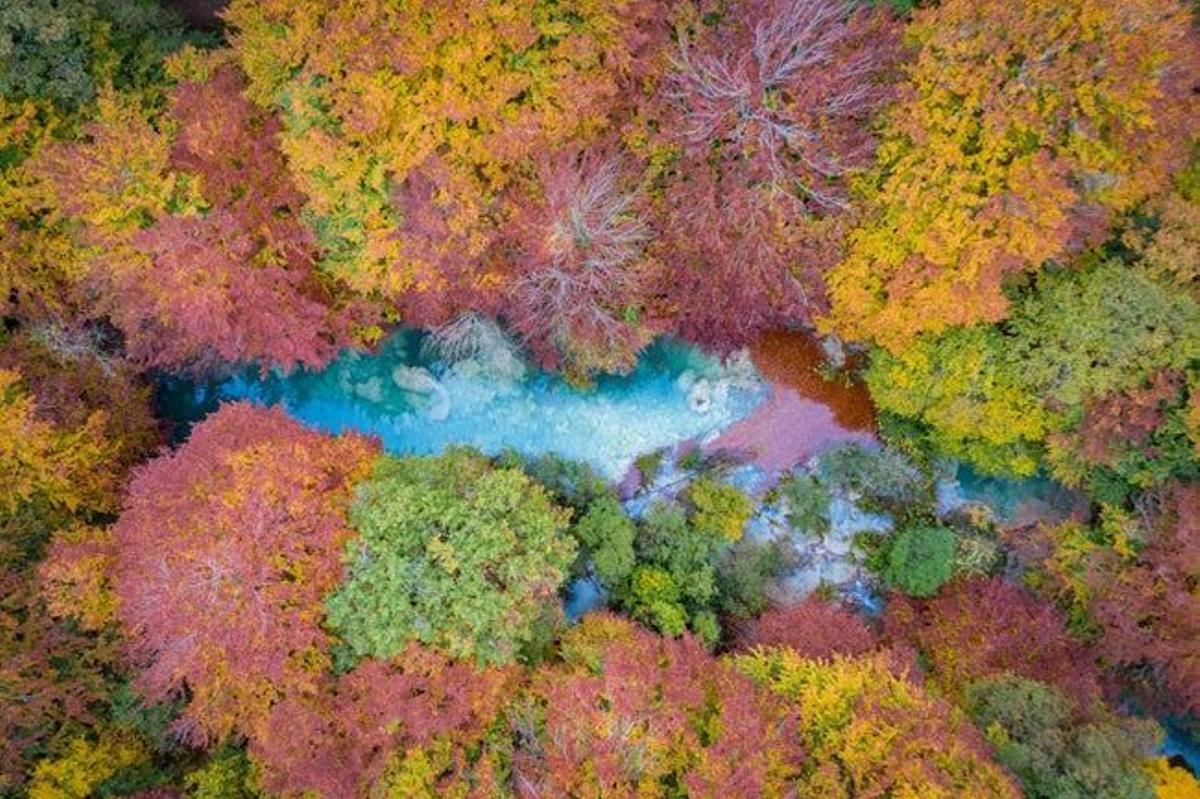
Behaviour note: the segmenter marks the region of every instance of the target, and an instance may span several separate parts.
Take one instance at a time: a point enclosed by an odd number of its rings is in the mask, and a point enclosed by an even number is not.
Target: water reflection
[[[865,387],[860,383],[824,379],[817,370],[824,361],[823,353],[814,339],[804,332],[779,332],[766,334],[751,350],[753,363],[771,386],[771,394],[749,417],[732,425],[707,446],[708,450],[724,449],[748,453],[764,469],[775,471],[791,468],[832,443],[849,441],[870,442],[874,440],[875,422],[874,409]]]

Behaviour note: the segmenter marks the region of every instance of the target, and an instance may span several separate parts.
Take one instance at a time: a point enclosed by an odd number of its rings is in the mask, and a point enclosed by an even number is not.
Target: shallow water
[[[629,376],[602,376],[590,390],[571,386],[560,377],[532,370],[518,379],[469,358],[451,365],[425,353],[423,334],[404,330],[388,339],[375,354],[346,353],[320,372],[297,371],[285,376],[248,370],[222,382],[200,385],[169,381],[159,398],[168,418],[190,420],[202,417],[222,401],[241,399],[285,407],[296,419],[329,432],[353,430],[379,437],[387,450],[400,453],[433,453],[453,444],[471,445],[491,455],[509,447],[530,456],[550,452],[589,463],[611,479],[620,479],[637,455],[689,439],[706,440],[751,412],[768,392],[758,375],[746,362],[731,368],[694,348],[672,341],[660,341],[649,348]]]
[[[1181,758],[1194,775],[1200,776],[1200,741],[1180,725],[1167,718],[1163,723],[1167,734],[1160,751],[1164,756]]]
[[[953,478],[938,482],[938,515],[945,515],[956,508],[969,503],[978,503],[988,506],[1002,527],[1018,527],[1039,522],[1057,524],[1070,518],[1078,512],[1086,510],[1086,498],[1044,475],[1018,480],[990,477],[977,472],[967,465],[958,465]]]

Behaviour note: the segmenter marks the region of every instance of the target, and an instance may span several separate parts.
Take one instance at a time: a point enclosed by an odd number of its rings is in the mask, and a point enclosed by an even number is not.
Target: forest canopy
[[[1200,716],[1200,6],[1174,0],[227,0],[204,25],[155,0],[0,0],[0,799],[714,797],[1196,799]],[[693,439],[631,453],[623,478],[600,470],[598,430],[624,426],[635,383],[707,426]],[[491,431],[515,424],[495,397],[581,443],[579,462],[521,440],[505,451],[454,416],[468,406]],[[803,449],[783,467],[729,441],[747,432]],[[434,424],[456,433],[445,449],[420,438]],[[594,398],[592,416],[573,415],[563,396]],[[364,425],[366,404],[395,436]]]

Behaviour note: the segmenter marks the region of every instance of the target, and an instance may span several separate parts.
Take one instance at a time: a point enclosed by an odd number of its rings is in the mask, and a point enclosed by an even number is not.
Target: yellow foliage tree
[[[298,183],[309,199],[315,229],[326,251],[325,269],[363,294],[393,300],[407,290],[443,290],[448,279],[438,263],[444,258],[475,260],[484,252],[496,223],[493,202],[530,154],[543,152],[578,136],[587,137],[607,125],[607,103],[616,93],[615,77],[629,58],[624,32],[635,19],[638,0],[467,0],[406,0],[397,3],[380,0],[234,0],[226,14],[237,59],[250,79],[249,96],[258,103],[281,109],[286,124],[281,143]],[[419,210],[405,193],[424,180],[434,185]],[[480,272],[467,279],[479,285],[494,284],[498,277]]]
[[[1051,418],[1036,395],[1018,381],[1017,376],[1004,360],[1005,343],[995,330],[982,324],[950,331],[938,336],[923,336],[896,355],[882,350],[876,353],[865,376],[876,405],[889,412],[920,420],[929,426],[930,444],[940,452],[971,462],[983,471],[1031,475],[1039,466],[1039,447],[1048,430]]]
[[[147,757],[145,746],[126,736],[105,732],[96,742],[83,737],[73,740],[63,756],[38,763],[28,788],[28,799],[87,799],[94,796],[94,789],[121,769],[137,764]]]
[[[765,649],[734,659],[738,669],[797,703],[802,743],[809,756],[800,785],[800,795],[828,797],[882,796],[933,799],[967,796],[1016,798],[1020,794],[999,766],[989,760],[980,737],[957,709],[931,697],[907,678],[885,652],[857,658],[806,659],[792,649]]]
[[[915,12],[907,37],[918,53],[907,69],[907,87],[887,118],[876,170],[860,185],[872,213],[869,221],[852,235],[846,259],[828,275],[832,309],[823,326],[848,338],[873,341],[897,352],[921,333],[1005,317],[1007,304],[1001,288],[1007,274],[1033,269],[1102,235],[1110,211],[1123,211],[1167,187],[1173,172],[1183,166],[1200,111],[1190,85],[1200,54],[1188,9],[1174,0],[949,0]]]
[[[51,616],[58,619],[71,618],[85,631],[98,631],[115,620],[117,602],[110,577],[114,559],[112,534],[109,529],[77,524],[54,532],[47,558],[39,565],[40,590]]]
[[[38,416],[36,401],[23,389],[20,372],[0,368],[0,473],[5,477],[0,483],[0,512],[13,513],[26,503],[39,502],[71,512],[82,509],[115,510],[117,476],[105,466],[113,458],[112,445],[104,436],[106,417],[103,411],[94,411],[81,427],[64,429]]]
[[[1165,757],[1153,758],[1148,762],[1145,769],[1150,775],[1154,783],[1156,799],[1200,799],[1200,783],[1186,769],[1173,767]]]
[[[6,315],[24,318],[51,316],[62,318],[70,315],[72,308],[72,289],[82,276],[83,265],[62,225],[40,224],[35,221],[47,203],[37,181],[25,167],[27,157],[38,152],[51,137],[52,131],[63,126],[65,121],[52,105],[31,100],[13,101],[0,96],[0,307]]]

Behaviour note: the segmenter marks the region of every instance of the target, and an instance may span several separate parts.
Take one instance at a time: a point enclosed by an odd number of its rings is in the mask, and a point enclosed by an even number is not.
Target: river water
[[[531,369],[504,347],[477,348],[466,357],[450,360],[429,347],[427,337],[412,330],[395,333],[373,354],[347,352],[320,372],[297,370],[285,375],[248,369],[222,380],[198,383],[168,378],[161,383],[159,401],[163,416],[187,423],[201,418],[221,402],[241,399],[285,407],[292,416],[316,428],[335,433],[350,429],[379,437],[386,450],[399,453],[434,453],[452,444],[470,445],[492,455],[508,447],[528,455],[556,452],[566,458],[586,461],[611,480],[620,479],[637,455],[689,440],[708,441],[735,422],[748,416],[769,393],[765,383],[746,357],[726,364],[678,341],[662,340],[649,347],[630,375],[598,377],[594,386],[582,388],[568,384],[561,377]]]
[[[509,447],[530,456],[552,452],[587,462],[612,481],[623,478],[637,455],[694,440],[706,449],[742,452],[767,476],[794,467],[830,445],[846,441],[875,442],[874,411],[862,385],[825,380],[816,372],[823,355],[813,339],[798,331],[768,334],[745,356],[724,362],[677,341],[661,340],[648,348],[630,375],[601,377],[588,389],[569,385],[561,377],[529,368],[500,332],[484,329],[485,345],[451,352],[431,346],[427,334],[407,330],[394,333],[375,353],[346,353],[320,372],[296,371],[286,375],[247,369],[221,379],[200,382],[166,376],[159,381],[158,402],[161,415],[177,423],[176,438],[224,401],[247,400],[285,407],[294,417],[314,427],[334,433],[350,430],[378,436],[386,450],[399,453],[435,453],[452,444],[471,445],[492,455]],[[983,477],[964,467],[939,483],[939,508],[943,513],[965,502],[981,502],[992,508],[1002,525],[1061,519],[1077,507],[1078,498],[1047,479],[1008,481]],[[572,617],[604,601],[603,592],[585,585],[571,592],[566,605]],[[1164,751],[1184,757],[1194,769],[1200,766],[1194,741],[1174,727]]]

